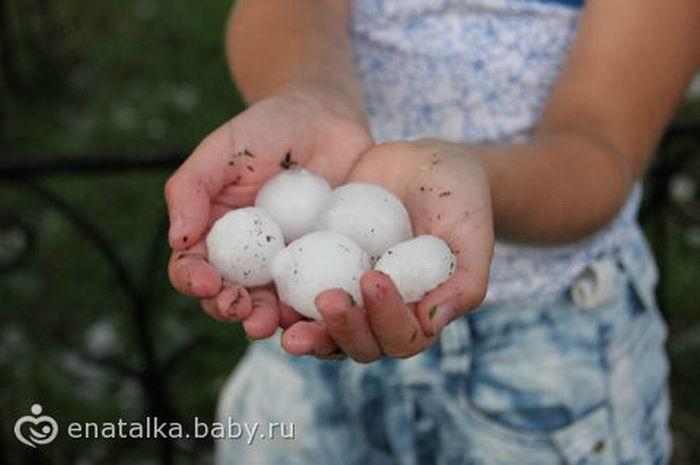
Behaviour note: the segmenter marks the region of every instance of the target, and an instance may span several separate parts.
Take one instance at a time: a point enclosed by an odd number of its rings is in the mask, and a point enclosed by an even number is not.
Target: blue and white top
[[[431,137],[471,143],[516,142],[527,140],[535,127],[550,91],[557,79],[574,37],[583,0],[354,0],[352,36],[357,72],[363,88],[372,131],[377,141]],[[498,242],[492,265],[487,301],[492,303],[519,300],[545,301],[564,291],[593,258],[625,242],[643,240],[636,218],[641,188],[636,186],[623,209],[611,224],[587,239],[564,246],[550,247],[526,247]]]

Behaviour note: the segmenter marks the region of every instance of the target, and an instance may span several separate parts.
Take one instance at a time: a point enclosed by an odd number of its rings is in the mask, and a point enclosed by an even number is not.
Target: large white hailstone
[[[351,183],[339,187],[333,190],[322,207],[317,220],[317,228],[339,232],[353,239],[361,248],[369,253],[372,262],[376,261],[388,248],[412,237],[412,231],[409,215],[403,204],[396,196],[377,185],[364,183]]]
[[[353,240],[341,234],[330,231],[315,231],[298,239],[279,252],[273,259],[271,271],[280,299],[306,317],[319,319],[320,315],[315,305],[315,299],[320,292],[335,288],[341,288],[348,292],[359,305],[363,303],[359,284],[361,275],[371,268],[369,257]]]
[[[269,214],[261,209],[253,207],[231,210],[215,222],[206,238],[206,242],[208,253],[208,260],[225,279],[244,286],[259,286],[271,282],[270,266],[274,255],[284,248],[283,236],[280,228]]]
[[[269,179],[260,189],[255,200],[255,206],[264,209],[274,218],[281,228],[286,242],[290,242],[314,230],[316,217],[321,206],[331,190],[329,183],[321,176],[303,169],[291,169],[283,172]]]
[[[432,235],[421,235],[401,243],[387,250],[376,263],[375,270],[381,271],[390,276],[406,303],[416,302],[421,300],[424,295],[449,279],[454,273],[456,265],[456,258],[444,240]]]

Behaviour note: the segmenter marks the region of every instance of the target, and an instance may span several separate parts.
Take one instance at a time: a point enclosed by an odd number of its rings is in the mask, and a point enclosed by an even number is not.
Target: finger
[[[285,330],[282,336],[282,347],[289,353],[293,355],[315,355],[322,356],[331,354],[338,348],[321,322],[317,321],[300,321]]]
[[[276,294],[267,287],[261,287],[259,288],[255,288],[250,291],[251,303],[252,303],[251,310],[253,311],[261,307],[269,306],[276,309],[279,314],[279,303]]]
[[[317,296],[315,303],[322,317],[328,332],[337,345],[349,356],[360,363],[368,363],[382,357],[381,348],[369,325],[364,309],[355,306],[347,292],[341,289],[333,289],[322,293]]]
[[[209,188],[204,185],[202,181],[187,173],[177,172],[168,181],[165,186],[165,195],[170,223],[168,239],[172,250],[182,250],[199,240],[207,225],[209,217],[209,205],[210,199]]]
[[[205,138],[188,158],[172,176],[165,185],[165,196],[170,220],[169,241],[173,250],[182,250],[198,240],[205,230],[210,216],[210,201],[229,183],[234,181],[239,175],[241,167],[235,164],[228,165],[236,150],[231,135],[230,122],[218,128]]]
[[[304,320],[304,316],[295,311],[292,307],[288,305],[281,301],[280,300],[278,304],[280,315],[280,326],[285,329],[288,328],[298,321]]]
[[[246,289],[236,284],[226,283],[219,294],[212,298],[204,301],[212,301],[218,314],[226,321],[230,322],[243,320],[249,316],[252,310],[251,297]]]
[[[384,353],[396,357],[407,357],[413,355],[429,345],[431,341],[424,335],[419,323],[412,309],[404,303],[400,294],[391,280],[386,274],[376,271],[371,271],[364,274],[361,279],[361,285],[366,312],[372,329],[377,338]]]
[[[279,312],[277,304],[277,300],[273,293],[269,290],[260,288],[251,291],[252,312],[248,317],[243,320],[243,325],[248,336],[254,339],[262,339],[267,338],[273,335],[277,329],[279,324]]]
[[[467,214],[443,235],[457,259],[455,273],[450,279],[428,294],[418,303],[416,314],[426,335],[431,336],[439,333],[449,322],[480,305],[486,295],[491,259],[493,252],[493,236],[490,218],[476,218],[480,213],[475,211],[471,217]]]
[[[184,294],[191,297],[202,298],[209,298],[213,297],[220,291],[222,284],[221,275],[206,261],[205,246],[202,240],[190,248],[185,250],[172,252],[168,267],[168,274],[171,282],[175,289]]]
[[[214,299],[205,299],[200,301],[201,307],[206,314],[216,320],[222,322],[230,322],[225,317],[220,314],[218,307]]]

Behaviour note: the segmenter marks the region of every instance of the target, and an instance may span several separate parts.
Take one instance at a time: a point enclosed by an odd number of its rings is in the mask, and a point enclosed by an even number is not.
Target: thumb
[[[168,237],[170,245],[173,250],[181,250],[189,247],[196,243],[206,228],[209,216],[210,200],[208,192],[202,188],[197,180],[183,174],[177,173],[167,181],[165,188],[165,195],[170,223],[170,227]]]
[[[211,199],[223,189],[226,175],[233,176],[236,169],[227,169],[226,155],[231,152],[232,142],[230,135],[229,123],[226,123],[207,136],[184,163],[171,177],[166,183],[164,192],[170,220],[169,242],[172,249],[179,250],[189,247],[196,243],[207,227],[210,216],[210,209]]]

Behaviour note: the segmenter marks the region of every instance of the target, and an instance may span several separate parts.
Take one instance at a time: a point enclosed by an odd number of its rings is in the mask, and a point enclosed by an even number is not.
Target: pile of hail
[[[331,288],[342,288],[351,295],[355,302],[361,305],[360,276],[373,268],[389,275],[406,302],[417,302],[427,293],[447,280],[454,274],[456,259],[446,243],[436,236],[424,235],[413,237],[409,215],[401,201],[385,189],[373,184],[351,183],[332,189],[322,177],[303,169],[292,169],[283,172],[267,181],[258,192],[254,206],[230,211],[214,223],[206,239],[209,261],[224,278],[244,286],[260,286],[274,282],[280,299],[308,318],[321,318],[313,302],[318,294]]]

